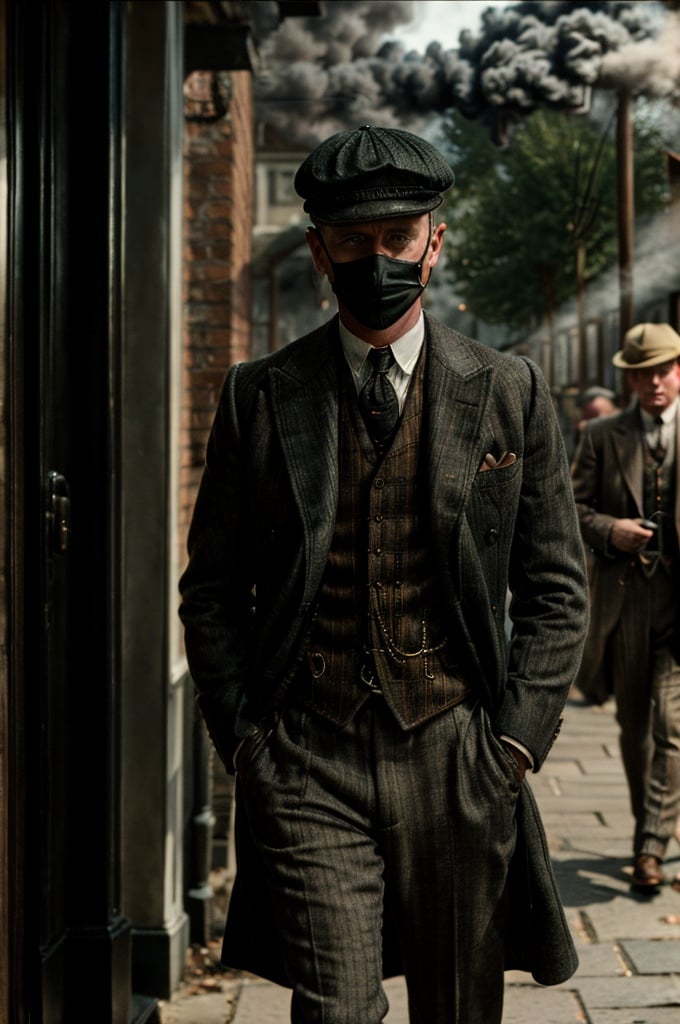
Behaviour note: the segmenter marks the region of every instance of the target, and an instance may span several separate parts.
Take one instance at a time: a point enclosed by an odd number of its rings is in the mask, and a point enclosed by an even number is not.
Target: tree
[[[510,143],[501,149],[493,145],[482,123],[466,121],[454,112],[445,132],[458,182],[444,209],[450,227],[448,261],[458,291],[470,311],[487,322],[526,327],[551,316],[563,301],[577,292],[578,282],[590,280],[615,259],[617,248],[616,203],[616,152],[610,124],[599,130],[589,118],[540,109],[522,120],[515,129]],[[667,199],[663,144],[653,121],[638,114],[635,127],[635,199],[638,216],[658,210]]]

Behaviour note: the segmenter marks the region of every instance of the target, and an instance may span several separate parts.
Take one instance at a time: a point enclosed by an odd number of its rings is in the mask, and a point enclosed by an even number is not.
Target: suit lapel
[[[310,600],[316,591],[323,571],[334,528],[338,495],[338,369],[337,331],[331,325],[326,331],[315,335],[312,343],[302,350],[298,349],[285,364],[270,370],[272,405],[292,489],[303,525],[306,557],[305,600]]]
[[[481,364],[461,337],[453,348],[449,337],[445,342],[435,324],[430,323],[426,387],[429,476],[434,531],[443,552],[448,550],[451,530],[461,514],[485,450],[483,418],[488,399],[491,376],[490,368]]]
[[[621,416],[616,428],[612,433],[612,441],[624,480],[636,504],[639,514],[643,516],[644,494],[643,496],[644,477],[643,450],[640,440],[639,416],[637,406]]]
[[[429,473],[433,541],[439,564],[453,567],[453,573],[448,582],[451,587],[452,613],[458,623],[459,635],[467,641],[466,648],[481,686],[486,687],[485,704],[492,707],[492,686],[497,673],[495,666],[485,672],[479,652],[498,652],[498,643],[493,641],[496,627],[491,611],[485,579],[468,525],[464,520],[457,534],[455,561],[452,566],[451,551],[452,532],[460,521],[483,456],[491,447],[491,434],[486,427],[486,412],[491,384],[491,367],[483,364],[464,338],[459,336],[452,342],[450,333],[443,337],[436,324],[430,321],[429,344],[426,385],[426,408],[428,417]]]
[[[676,533],[680,541],[680,402],[676,411],[675,450],[675,501],[674,516]]]

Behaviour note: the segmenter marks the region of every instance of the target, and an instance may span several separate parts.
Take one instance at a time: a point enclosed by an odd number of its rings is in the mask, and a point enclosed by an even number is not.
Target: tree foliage
[[[457,181],[447,201],[444,213],[449,225],[448,262],[457,290],[470,312],[488,322],[523,328],[552,315],[559,305],[577,291],[577,251],[582,248],[586,281],[617,259],[616,145],[611,123],[600,131],[588,118],[540,109],[518,124],[508,145],[500,149],[492,143],[485,128],[454,113],[445,132]],[[658,210],[668,198],[663,143],[654,122],[637,114],[634,129],[635,214],[642,215]]]

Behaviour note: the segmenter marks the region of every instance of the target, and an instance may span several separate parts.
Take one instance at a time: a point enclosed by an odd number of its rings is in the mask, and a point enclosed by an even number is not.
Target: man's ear
[[[441,255],[443,243],[443,238],[447,227],[446,223],[441,222],[433,230],[426,263],[432,270],[436,265]]]

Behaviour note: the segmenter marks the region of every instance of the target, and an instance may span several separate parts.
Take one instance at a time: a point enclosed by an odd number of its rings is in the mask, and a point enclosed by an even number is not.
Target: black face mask
[[[429,237],[425,251],[417,263],[377,254],[348,262],[336,262],[332,260],[322,238],[321,240],[333,270],[332,288],[338,299],[363,326],[372,330],[381,330],[390,327],[414,304],[426,286],[421,281],[423,261],[430,244]]]

